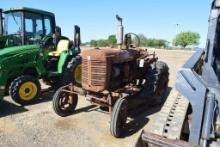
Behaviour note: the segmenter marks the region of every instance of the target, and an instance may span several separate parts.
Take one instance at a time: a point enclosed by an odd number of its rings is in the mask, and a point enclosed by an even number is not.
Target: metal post
[[[3,22],[2,9],[0,9],[0,36],[4,35],[3,34]]]
[[[177,23],[176,26],[176,36],[179,32],[179,30],[180,24]]]
[[[212,130],[212,126],[214,114],[214,112],[215,98],[213,93],[208,93],[207,95],[206,106],[204,120],[202,134],[203,143],[203,147],[206,147],[209,140],[210,140],[210,135]]]

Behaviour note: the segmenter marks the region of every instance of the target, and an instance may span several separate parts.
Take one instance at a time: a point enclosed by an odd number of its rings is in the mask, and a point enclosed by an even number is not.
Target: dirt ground
[[[110,119],[109,115],[99,111],[99,109],[89,103],[82,97],[80,97],[76,112],[72,115],[64,118],[58,116],[53,112],[51,99],[53,95],[53,91],[48,92],[44,92],[40,98],[35,104],[23,107],[20,106],[13,102],[10,97],[6,97],[0,106],[0,147],[5,147],[7,146],[12,147],[16,146],[29,147],[63,147],[61,146],[70,147],[130,147],[134,146],[142,128],[155,118],[153,116],[159,112],[160,108],[150,108],[130,120],[126,134],[124,138],[118,139],[111,136],[109,129],[110,124],[109,123]],[[190,51],[179,51],[159,50],[155,50],[160,60],[167,62],[170,68],[170,75],[169,90],[171,90],[175,83],[176,72],[179,67],[194,53]]]

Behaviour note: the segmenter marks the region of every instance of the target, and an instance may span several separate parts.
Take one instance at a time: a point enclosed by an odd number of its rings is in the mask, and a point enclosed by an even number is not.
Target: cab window
[[[45,33],[45,35],[49,35],[52,34],[51,20],[49,17],[44,17]]]
[[[22,15],[24,15],[20,12],[9,12],[11,13],[6,13],[5,16],[3,24],[4,23],[3,27],[4,27],[3,31],[4,29],[4,35],[8,35],[11,36],[12,42],[9,43],[12,45],[21,45],[22,43],[22,25],[23,27],[22,22]]]
[[[25,39],[25,44],[31,44],[38,43],[42,38],[44,34],[43,33],[43,19],[41,15],[39,15],[31,13],[25,13],[25,27],[24,31]]]

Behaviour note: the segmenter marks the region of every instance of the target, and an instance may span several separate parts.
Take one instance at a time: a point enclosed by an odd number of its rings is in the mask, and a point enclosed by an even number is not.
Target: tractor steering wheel
[[[125,41],[126,46],[130,47],[135,48],[140,46],[140,38],[137,34],[133,33],[128,33],[124,36],[127,36],[126,43]],[[135,38],[132,38],[132,36],[135,36]]]
[[[40,44],[42,48],[54,48],[55,44],[54,46],[53,39],[53,37],[51,36],[47,36],[45,37],[41,40]]]

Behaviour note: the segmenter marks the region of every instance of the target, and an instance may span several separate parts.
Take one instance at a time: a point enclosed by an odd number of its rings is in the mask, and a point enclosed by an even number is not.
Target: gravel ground
[[[159,112],[160,108],[151,108],[137,115],[136,118],[130,120],[126,134],[124,138],[118,139],[111,136],[109,129],[110,124],[109,123],[110,119],[109,115],[99,111],[99,110],[96,106],[92,105],[82,97],[80,97],[76,112],[75,114],[64,118],[58,116],[53,112],[51,99],[53,95],[53,91],[42,93],[41,99],[40,99],[33,105],[22,107],[13,102],[9,96],[5,98],[0,107],[0,147],[12,147],[16,146],[27,147],[76,147],[125,147],[134,145],[139,135],[142,128],[154,119],[154,115]],[[175,83],[175,78],[177,69],[191,56],[193,52],[188,51],[155,50],[160,60],[167,62],[170,68],[170,75],[169,90],[171,90]]]

